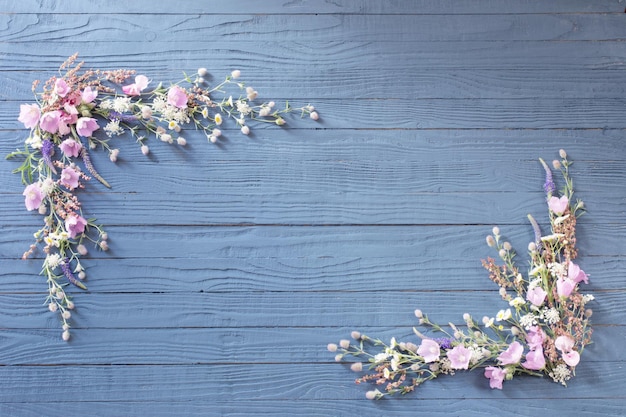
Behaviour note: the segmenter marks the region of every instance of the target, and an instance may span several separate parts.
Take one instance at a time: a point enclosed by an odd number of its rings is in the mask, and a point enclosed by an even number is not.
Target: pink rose
[[[440,348],[439,344],[435,341],[431,339],[423,339],[417,351],[417,354],[423,357],[425,363],[435,362],[439,359],[440,355]]]
[[[31,211],[39,208],[44,196],[42,191],[38,183],[34,183],[27,186],[23,192],[23,196],[25,196],[25,203],[27,211]]]
[[[561,297],[569,297],[576,285],[576,282],[568,278],[564,279],[560,278],[557,281],[557,294]]]
[[[547,295],[547,292],[545,291],[540,287],[535,287],[533,288],[527,292],[527,300],[531,302],[533,305],[537,306],[541,306],[543,303]]]
[[[97,97],[98,93],[97,88],[96,90],[92,90],[92,88],[88,86],[83,91],[81,95],[81,99],[83,103],[91,103]]]
[[[20,114],[18,118],[18,121],[22,122],[26,128],[32,129],[32,128],[36,127],[41,115],[40,107],[36,104],[20,104]]]
[[[64,79],[61,78],[56,80],[54,88],[54,92],[60,97],[64,97],[68,94],[70,90],[68,85]]]
[[[582,281],[586,284],[588,284],[588,275],[582,270],[581,270],[579,266],[572,262],[570,262],[568,268],[568,278],[572,280],[577,283]]]
[[[468,369],[471,356],[471,351],[462,345],[458,345],[447,352],[447,356],[450,360],[452,369]]]
[[[545,366],[545,358],[543,354],[543,348],[539,346],[536,350],[528,352],[526,355],[526,361],[522,363],[522,366],[527,369],[534,370],[542,370]]]
[[[71,190],[76,189],[79,185],[79,175],[73,168],[67,167],[62,170],[60,178],[61,184]]]
[[[177,86],[172,86],[168,92],[167,103],[178,108],[184,108],[187,106],[187,102],[188,98],[184,90]]]
[[[501,365],[516,364],[520,362],[523,352],[523,347],[518,341],[513,341],[506,350],[499,355],[497,359],[499,360]]]
[[[80,216],[75,214],[70,214],[65,220],[65,228],[70,237],[70,238],[74,238],[78,235],[83,233],[87,224],[87,222],[84,218]]]
[[[96,119],[87,117],[82,117],[77,120],[76,125],[76,130],[79,135],[84,137],[88,137],[92,136],[93,132],[99,128]]]
[[[506,370],[497,367],[489,366],[485,368],[484,376],[490,379],[490,388],[495,389],[502,389],[502,384],[506,376]]]
[[[66,157],[78,157],[82,148],[82,144],[78,142],[73,139],[65,139],[59,146],[59,147]]]
[[[548,200],[548,204],[550,211],[557,215],[561,215],[567,210],[569,203],[567,196],[563,196],[559,198],[553,196]]]
[[[121,87],[124,93],[130,96],[136,96],[140,95],[143,90],[147,87],[150,81],[145,75],[139,75],[135,77],[135,82],[136,83]]]
[[[56,110],[45,113],[41,116],[39,124],[42,130],[53,134],[57,133],[61,115],[61,111]]]

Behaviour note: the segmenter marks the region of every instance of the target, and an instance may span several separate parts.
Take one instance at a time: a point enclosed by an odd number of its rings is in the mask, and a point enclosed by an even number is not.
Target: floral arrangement
[[[353,341],[346,339],[328,345],[328,350],[336,353],[335,360],[342,361],[348,356],[362,359],[351,363],[351,370],[362,373],[367,365],[367,373],[356,380],[357,384],[371,382],[380,387],[366,392],[366,398],[377,399],[399,393],[404,394],[412,391],[425,382],[444,374],[452,375],[459,370],[483,369],[491,389],[502,389],[503,382],[521,374],[550,377],[554,381],[564,385],[574,374],[585,346],[591,343],[592,330],[589,321],[592,311],[586,304],[595,299],[591,294],[580,294],[580,285],[588,282],[588,276],[574,261],[577,255],[575,230],[577,218],[585,211],[582,200],[573,201],[573,183],[569,175],[570,162],[565,151],[560,149],[561,160],[553,160],[553,168],[562,172],[564,185],[559,197],[553,178],[551,168],[540,159],[546,175],[544,189],[546,193],[551,229],[551,234],[543,235],[538,224],[532,216],[528,216],[535,238],[528,246],[530,257],[530,270],[524,275],[514,261],[516,255],[510,243],[504,240],[497,226],[486,238],[487,245],[496,249],[502,265],[498,265],[492,257],[482,261],[492,281],[498,285],[500,297],[508,304],[493,317],[484,316],[479,323],[469,314],[463,314],[464,326],[449,324],[450,332],[433,322],[420,309],[414,312],[420,323],[436,332],[443,332],[443,337],[429,337],[414,328],[414,332],[421,340],[419,344],[397,341],[394,337],[388,344],[355,331],[351,334]]]
[[[148,141],[151,136],[174,146],[185,146],[187,142],[183,135],[183,128],[190,127],[203,132],[211,143],[217,143],[222,136],[221,125],[230,119],[244,135],[249,135],[252,123],[268,123],[280,126],[287,124],[284,115],[296,111],[317,121],[320,117],[312,105],[294,108],[287,104],[279,109],[273,101],[257,103],[258,92],[239,81],[240,71],[235,70],[220,83],[209,88],[205,79],[209,72],[201,67],[193,78],[186,75],[182,81],[165,87],[161,82],[153,89],[149,88],[151,81],[146,75],[136,75],[134,70],[121,69],[112,71],[85,70],[75,54],[60,66],[59,75],[46,80],[39,92],[40,81],[35,81],[32,86],[37,103],[21,105],[18,119],[30,131],[23,149],[10,153],[7,158],[23,158],[23,164],[13,172],[20,173],[24,184],[25,207],[29,211],[36,211],[43,216],[43,226],[34,233],[35,241],[22,257],[27,259],[41,243],[45,257],[41,274],[47,278],[48,289],[46,303],[49,310],[60,314],[63,329],[62,338],[67,341],[70,337],[70,319],[75,305],[67,289],[68,283],[86,291],[86,273],[81,257],[87,255],[90,242],[99,250],[108,250],[108,233],[94,219],[84,217],[77,192],[93,177],[109,188],[108,182],[97,172],[91,158],[91,151],[104,150],[112,162],[118,161],[119,150],[113,146],[113,140],[123,134],[131,134],[145,156],[150,153]],[[228,95],[224,89],[231,84],[239,88],[239,96]],[[214,99],[215,94],[221,94],[221,100]]]

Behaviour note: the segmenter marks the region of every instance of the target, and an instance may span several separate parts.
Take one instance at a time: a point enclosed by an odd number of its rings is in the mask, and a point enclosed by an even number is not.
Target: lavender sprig
[[[87,290],[87,287],[74,276],[71,270],[70,266],[70,262],[68,258],[65,258],[61,264],[60,262],[60,266],[61,268],[63,273],[70,283],[84,290]]]
[[[92,163],[88,153],[86,149],[87,148],[83,146],[81,152],[81,156],[87,169],[91,174],[94,177],[104,185],[108,188],[111,188],[110,184],[98,173]]]
[[[54,145],[49,139],[45,139],[42,144],[41,151],[42,157],[47,166],[51,169],[54,174],[58,174],[52,162],[52,156],[54,152]]]
[[[545,178],[545,182],[543,188],[547,195],[547,198],[549,198],[557,191],[556,186],[553,180],[552,173],[549,167],[542,158],[538,158],[541,163],[544,169],[546,174]]]

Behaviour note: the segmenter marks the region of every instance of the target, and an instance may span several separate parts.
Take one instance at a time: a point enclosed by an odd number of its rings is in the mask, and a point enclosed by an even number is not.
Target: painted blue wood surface
[[[626,416],[623,345],[626,341],[626,15],[623,1],[445,0],[339,0],[331,2],[272,0],[204,3],[137,0],[121,7],[119,2],[52,2],[0,0],[0,155],[19,147],[26,134],[16,119],[20,103],[31,101],[30,81],[51,76],[66,57],[76,51],[95,69],[135,68],[157,80],[177,80],[183,72],[208,67],[215,81],[237,67],[264,98],[316,104],[321,122],[289,118],[288,129],[258,129],[248,138],[229,128],[219,148],[194,132],[185,132],[190,147],[181,151],[154,143],[149,159],[142,156],[136,144],[122,138],[120,161],[115,165],[99,155],[94,161],[113,187],[112,191],[92,182],[83,193],[84,209],[109,227],[111,251],[91,252],[87,258],[89,292],[76,294],[75,330],[69,345],[61,341],[56,317],[42,307],[46,286],[38,275],[42,254],[29,261],[19,260],[41,218],[22,209],[22,188],[11,161],[0,163],[0,410],[1,416],[258,416],[440,416],[543,415]],[[572,157],[575,186],[590,212],[579,221],[580,263],[591,276],[589,290],[596,295],[594,340],[567,389],[544,380],[520,378],[493,392],[479,372],[431,381],[415,393],[393,401],[369,402],[347,367],[334,363],[325,346],[357,329],[374,336],[411,338],[412,311],[419,306],[437,320],[459,323],[465,311],[479,317],[500,308],[497,293],[479,264],[489,254],[483,238],[496,223],[521,252],[533,235],[525,220],[527,212],[546,222],[539,157],[554,158],[561,147]]]

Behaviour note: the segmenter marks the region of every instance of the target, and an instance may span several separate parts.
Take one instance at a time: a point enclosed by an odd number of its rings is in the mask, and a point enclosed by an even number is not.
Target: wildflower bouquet
[[[449,325],[450,331],[433,322],[420,310],[414,311],[421,324],[443,333],[445,337],[431,338],[414,329],[415,334],[421,339],[419,345],[409,342],[398,342],[394,337],[389,344],[354,331],[351,336],[355,341],[345,340],[328,345],[328,350],[336,353],[336,362],[348,357],[363,358],[369,365],[368,373],[356,380],[357,384],[370,381],[382,388],[367,391],[366,398],[378,399],[388,395],[409,393],[425,382],[444,374],[453,374],[458,370],[483,369],[491,388],[502,389],[502,382],[520,374],[539,376],[547,375],[554,381],[564,385],[573,375],[585,346],[591,342],[592,331],[589,321],[592,312],[586,305],[594,296],[579,293],[581,283],[588,283],[588,276],[574,261],[577,255],[575,230],[577,218],[584,210],[583,201],[573,199],[573,184],[569,174],[570,163],[565,151],[560,150],[561,160],[552,161],[554,169],[562,171],[564,186],[558,197],[550,166],[540,159],[546,174],[545,189],[551,227],[551,234],[543,235],[535,219],[528,215],[536,239],[527,246],[530,256],[530,269],[525,276],[514,263],[515,253],[510,243],[503,240],[499,228],[495,227],[486,239],[488,245],[496,249],[503,265],[498,265],[492,257],[481,262],[488,271],[490,279],[499,286],[500,296],[508,305],[493,317],[484,316],[480,323],[467,313],[463,317],[466,326]],[[351,369],[357,372],[363,372],[364,362],[352,362]],[[373,345],[375,353],[370,352]]]
[[[277,108],[274,102],[257,103],[258,92],[238,81],[241,71],[235,70],[220,83],[209,88],[204,78],[209,72],[201,67],[193,77],[185,76],[184,80],[166,87],[161,82],[154,88],[149,88],[151,81],[144,75],[135,75],[135,71],[122,69],[113,71],[85,70],[75,54],[60,66],[59,75],[52,77],[43,84],[42,91],[38,91],[39,81],[34,82],[32,88],[37,103],[21,105],[18,119],[30,132],[23,149],[10,153],[7,158],[23,158],[23,164],[13,172],[20,173],[26,187],[23,193],[27,211],[36,210],[44,219],[42,227],[34,233],[35,241],[22,257],[27,259],[42,242],[45,255],[42,273],[47,278],[48,290],[46,303],[50,311],[59,313],[62,321],[62,339],[69,340],[70,317],[75,305],[66,289],[68,282],[84,290],[85,268],[80,258],[88,253],[87,245],[91,243],[101,250],[108,250],[108,234],[94,219],[84,217],[77,193],[92,176],[109,188],[108,183],[96,170],[90,156],[92,151],[104,150],[113,163],[118,159],[119,150],[113,146],[113,139],[124,134],[135,139],[144,155],[149,154],[148,140],[151,136],[175,146],[185,146],[187,142],[182,135],[183,127],[191,127],[204,133],[209,142],[216,143],[222,135],[221,125],[230,118],[244,135],[249,135],[252,122],[285,125],[283,116],[296,110],[316,121],[319,117],[313,106]],[[229,85],[237,86],[240,92],[236,98],[223,90]],[[219,101],[212,97],[219,93],[222,97]]]

